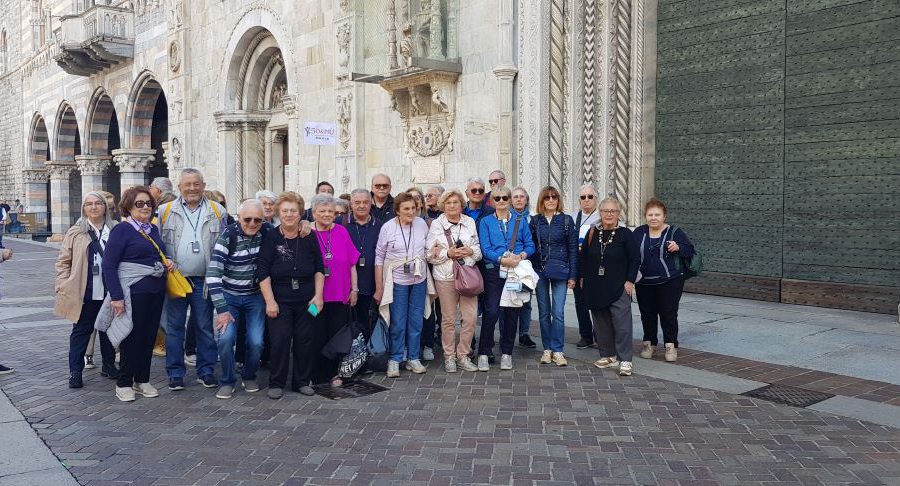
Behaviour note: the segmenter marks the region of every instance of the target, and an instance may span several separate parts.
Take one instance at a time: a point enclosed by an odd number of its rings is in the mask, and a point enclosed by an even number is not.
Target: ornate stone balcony
[[[98,73],[111,66],[133,57],[134,39],[134,12],[129,8],[96,5],[76,15],[61,16],[60,50],[54,55],[54,59],[61,68],[69,74],[87,76]]]

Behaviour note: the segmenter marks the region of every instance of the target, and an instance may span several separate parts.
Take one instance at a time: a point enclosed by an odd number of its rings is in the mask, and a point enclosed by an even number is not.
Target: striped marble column
[[[50,211],[51,215],[51,231],[55,237],[63,235],[73,223],[71,219],[72,211],[70,197],[70,175],[76,167],[73,161],[53,161],[47,165],[49,174],[50,184],[50,191],[52,198]]]
[[[75,157],[77,167],[81,174],[82,190],[82,196],[92,191],[106,190],[103,184],[104,175],[110,166],[112,160],[112,156],[90,155],[80,155]]]
[[[113,159],[115,163],[119,168],[121,176],[121,189],[123,192],[127,189],[135,186],[148,184],[149,169],[155,158],[156,150],[152,149],[117,149],[112,151]]]
[[[23,178],[25,198],[26,213],[46,213],[48,210],[48,196],[47,192],[48,188],[48,171],[45,169],[25,169],[23,172]]]

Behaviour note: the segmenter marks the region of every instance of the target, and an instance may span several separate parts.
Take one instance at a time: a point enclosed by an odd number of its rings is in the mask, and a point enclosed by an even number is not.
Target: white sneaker
[[[146,398],[154,398],[159,396],[158,390],[148,383],[134,383],[132,387],[134,392],[143,396]]]
[[[391,360],[388,361],[386,376],[389,378],[396,378],[400,376],[399,366],[399,362]]]
[[[500,362],[500,370],[512,370],[513,368],[511,355],[506,354],[502,354]]]
[[[478,358],[478,366],[477,364],[478,371],[486,372],[490,369],[488,357],[487,355],[479,355]]]
[[[543,364],[550,364],[552,361],[552,351],[548,350],[544,350],[540,359],[540,363]]]
[[[426,347],[423,350],[422,356],[422,360],[425,361],[433,361],[434,359],[434,353],[432,348]]]
[[[620,363],[618,375],[623,376],[631,376],[633,371],[633,363],[628,361],[623,361]]]
[[[553,352],[552,355],[552,359],[555,364],[560,367],[567,366],[567,361],[562,352]]]
[[[411,360],[407,361],[406,366],[407,370],[417,374],[421,374],[426,373],[427,369],[421,362],[421,361],[417,359],[415,360]]]
[[[674,343],[665,343],[665,362],[675,362],[677,359],[677,348],[675,348]]]
[[[595,367],[602,369],[609,368],[615,368],[619,366],[619,363],[616,356],[612,356],[610,357],[604,357],[598,360],[593,363]]]
[[[189,355],[185,354],[184,357],[184,362],[186,366],[189,366],[196,367],[196,359],[197,359],[196,355]]]
[[[640,357],[646,359],[652,359],[656,347],[652,345],[650,341],[643,341],[642,348],[640,353]]]
[[[478,367],[474,364],[468,356],[463,356],[465,357],[460,358],[458,362],[459,366],[463,371],[474,372],[479,371]]]
[[[451,358],[447,358],[445,361],[445,371],[448,373],[453,373],[457,372],[457,363],[456,358],[452,357]]]
[[[116,397],[121,401],[126,402],[130,402],[135,401],[135,393],[132,387],[120,387],[116,386],[115,391]]]

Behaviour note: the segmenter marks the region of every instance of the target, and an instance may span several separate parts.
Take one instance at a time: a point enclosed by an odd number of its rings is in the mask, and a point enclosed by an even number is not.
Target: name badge
[[[517,292],[521,292],[523,287],[522,283],[517,281],[515,282],[511,282],[507,281],[505,284],[504,289],[508,291]]]
[[[411,273],[411,265],[408,263],[404,263],[403,266],[403,272],[404,274],[408,274]]]
[[[194,241],[190,243],[191,251],[196,254],[200,253],[200,246],[199,242],[195,241]]]
[[[598,270],[598,276],[605,276],[605,268],[604,266],[600,266]]]
[[[330,277],[331,273],[330,271],[330,267],[326,266],[324,268],[324,272],[323,272],[325,277]]]
[[[492,263],[486,263],[485,266],[486,269],[491,270],[495,268],[495,265]]]
[[[358,266],[361,267],[365,267],[366,263],[366,261],[365,257],[360,257],[358,261]]]
[[[100,265],[99,265],[95,263],[92,266],[92,274],[96,276],[96,275],[100,275],[101,269]]]
[[[291,279],[291,286],[292,290],[298,290],[299,288],[299,281],[296,279]]]

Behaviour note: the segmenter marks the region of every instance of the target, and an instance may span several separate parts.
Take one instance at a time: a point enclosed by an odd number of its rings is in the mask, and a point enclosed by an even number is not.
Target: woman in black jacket
[[[673,362],[677,360],[678,308],[684,285],[683,260],[691,258],[695,252],[693,245],[688,237],[682,230],[666,224],[667,208],[659,199],[652,198],[645,205],[644,212],[647,223],[637,228],[634,232],[635,242],[639,247],[641,257],[640,276],[637,283],[638,291],[637,298],[640,310],[644,334],[640,357],[647,359],[652,358],[658,343],[658,326],[662,327],[666,362]]]
[[[592,313],[595,336],[601,358],[593,364],[599,368],[618,368],[620,376],[631,376],[633,369],[631,298],[634,293],[634,284],[640,262],[640,255],[629,228],[617,226],[621,207],[616,198],[605,198],[600,205],[601,221],[589,230],[578,258],[579,268],[588,308]]]

